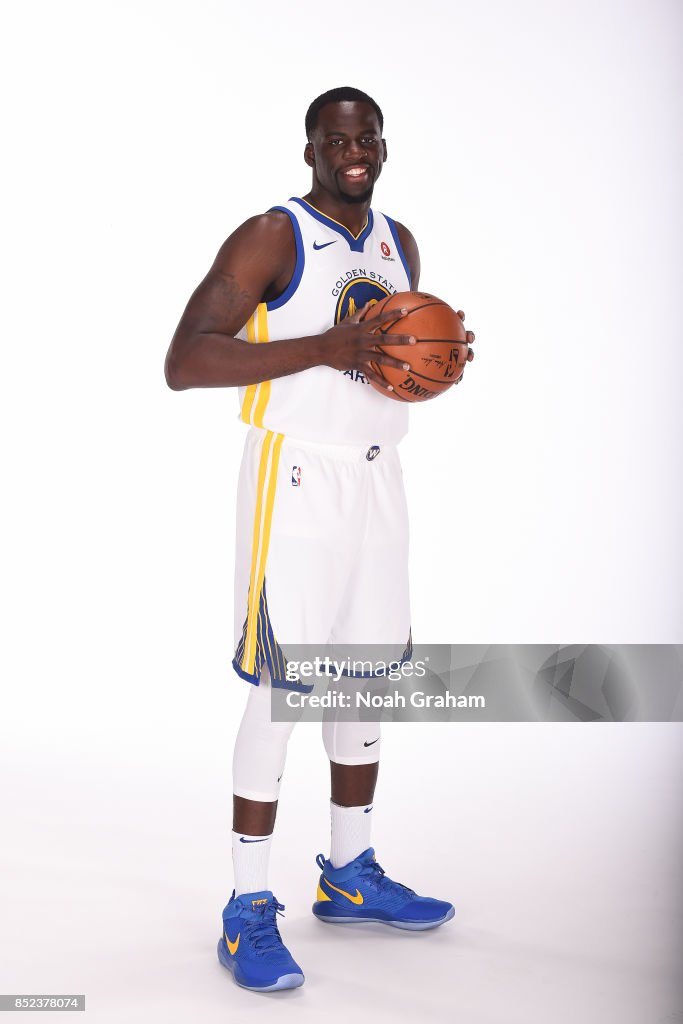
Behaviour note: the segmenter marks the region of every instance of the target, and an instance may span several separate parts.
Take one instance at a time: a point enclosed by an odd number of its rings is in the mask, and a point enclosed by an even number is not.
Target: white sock
[[[330,800],[331,814],[331,847],[330,860],[334,868],[339,868],[349,863],[370,846],[372,804],[366,804],[356,807],[346,807],[337,805]]]
[[[267,876],[272,834],[267,836],[252,836],[232,831],[232,853],[236,898],[243,894],[268,890]]]

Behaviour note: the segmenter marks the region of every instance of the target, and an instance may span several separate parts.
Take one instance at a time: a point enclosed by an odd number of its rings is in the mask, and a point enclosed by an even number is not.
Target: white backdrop
[[[214,851],[206,866],[189,856],[184,872],[201,872],[207,911],[194,922],[200,931],[227,894],[231,745],[246,690],[230,672],[234,491],[242,440],[235,396],[218,390],[173,394],[163,384],[163,356],[185,303],[226,235],[245,218],[310,187],[303,158],[305,108],[315,95],[337,85],[352,84],[374,95],[384,110],[389,156],[374,203],[409,226],[422,248],[422,286],[464,309],[477,338],[475,360],[457,391],[414,411],[403,454],[412,525],[413,638],[427,642],[674,642],[682,640],[680,339],[682,46],[680,4],[664,0],[551,2],[528,0],[355,6],[275,3],[35,0],[4,7],[0,68],[6,102],[3,237],[3,569],[4,611],[2,763],[7,775],[9,897],[18,930],[4,934],[2,991],[53,984],[56,991],[99,981],[64,948],[56,978],[35,955],[30,903],[73,914],[69,885],[30,858],[55,843],[69,864],[89,845],[72,822],[120,823],[107,843],[82,859],[96,875],[91,903],[108,893],[120,856],[131,856],[131,829],[169,852],[180,840],[149,807],[164,777],[187,809],[206,799],[206,813],[188,826],[167,791],[161,804],[178,829],[196,828],[196,849]],[[414,729],[415,759],[402,766],[389,738],[380,796],[401,821],[408,812],[436,846],[458,847],[460,832],[449,809],[454,772],[476,779],[484,766],[472,729],[436,725]],[[592,797],[604,811],[621,789],[603,774],[601,755],[633,770],[632,749],[670,780],[681,745],[678,726],[616,727],[588,746],[586,728],[506,727],[558,773],[593,756]],[[293,762],[319,799],[319,822],[325,831],[325,767],[316,730],[301,730]],[[681,845],[675,790],[656,790],[655,808],[672,829],[666,855],[672,870]],[[494,809],[479,827],[463,874],[477,873],[482,847],[500,841]],[[635,833],[654,791],[629,789],[622,809]],[[283,797],[282,835],[294,843],[302,828],[294,795]],[[420,800],[407,811],[400,793],[425,753]],[[636,996],[629,991],[596,1019],[625,1021]],[[655,844],[652,861],[632,850],[633,877],[650,878],[662,849]],[[405,881],[423,888],[435,869],[419,871],[408,861]],[[473,993],[469,1020],[496,1020]],[[500,771],[514,779],[521,764],[501,753]],[[101,1021],[115,996],[102,981]],[[169,1020],[168,1008],[149,1005],[147,1015]]]

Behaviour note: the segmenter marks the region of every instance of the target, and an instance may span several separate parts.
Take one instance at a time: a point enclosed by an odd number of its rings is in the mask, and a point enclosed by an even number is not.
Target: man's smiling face
[[[338,201],[349,203],[364,203],[371,199],[374,184],[381,172],[387,153],[376,112],[370,104],[353,101],[343,101],[326,104],[319,112],[317,124],[305,149],[305,160],[314,169],[314,182]]]

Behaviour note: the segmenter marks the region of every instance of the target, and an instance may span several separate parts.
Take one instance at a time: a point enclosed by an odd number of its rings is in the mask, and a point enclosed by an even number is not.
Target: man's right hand
[[[406,360],[400,360],[386,354],[379,349],[384,336],[391,345],[403,345],[408,346],[416,344],[416,337],[409,335],[400,335],[378,336],[376,332],[383,323],[396,322],[398,316],[403,317],[408,313],[407,309],[385,311],[370,320],[363,320],[364,316],[374,303],[369,301],[361,310],[332,327],[321,336],[321,350],[324,364],[339,371],[354,370],[362,372],[365,377],[388,391],[392,391],[393,387],[371,367],[371,363],[406,370],[410,369],[410,353],[406,353]]]

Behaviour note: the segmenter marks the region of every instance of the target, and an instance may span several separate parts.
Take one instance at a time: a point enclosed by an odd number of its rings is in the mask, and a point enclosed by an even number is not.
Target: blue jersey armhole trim
[[[398,252],[408,279],[410,288],[412,289],[412,274],[403,249],[394,220],[385,214],[384,215],[390,229],[392,236]]]
[[[296,251],[296,262],[293,275],[286,289],[277,299],[266,303],[266,307],[269,312],[284,305],[294,294],[299,286],[304,269],[305,255],[301,230],[296,217],[292,211],[282,206],[274,206],[268,212],[277,211],[286,213],[290,219],[294,231]]]

